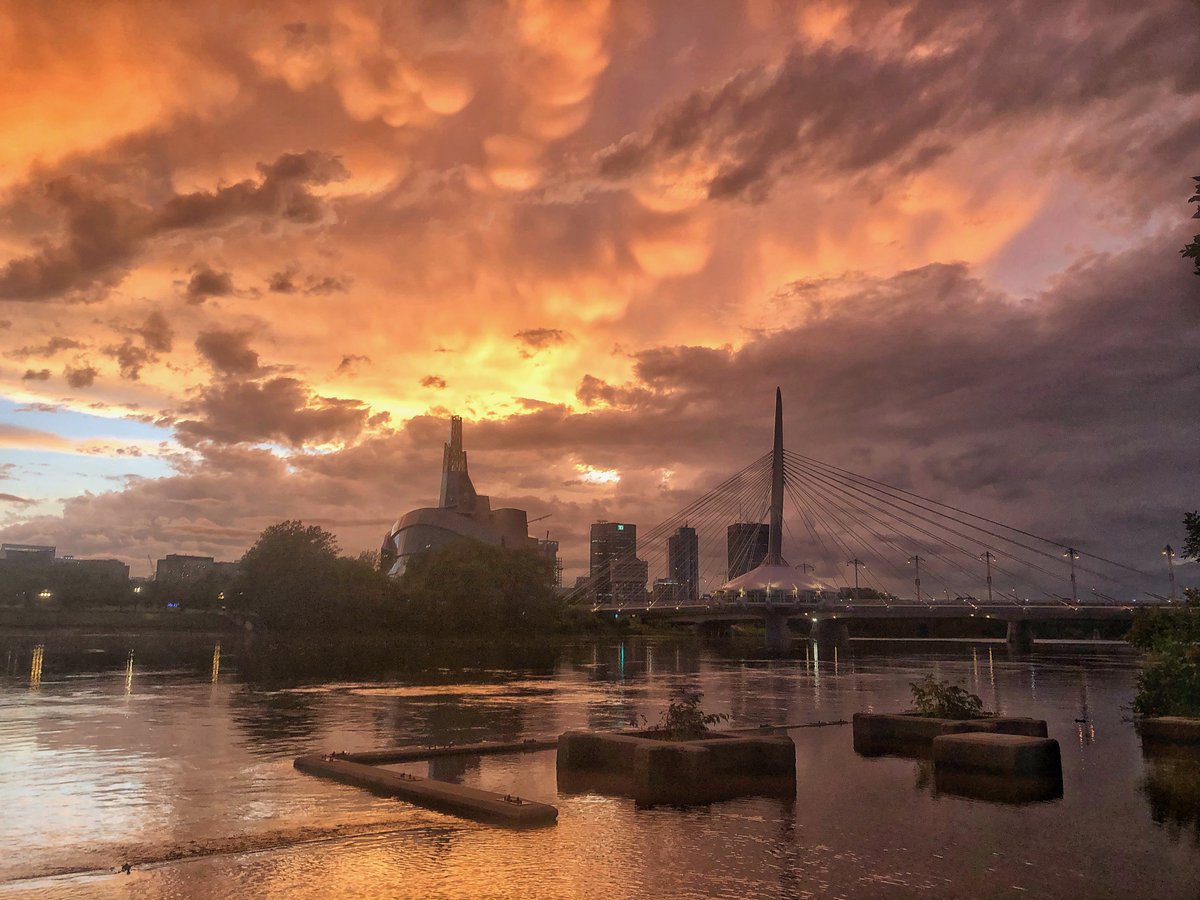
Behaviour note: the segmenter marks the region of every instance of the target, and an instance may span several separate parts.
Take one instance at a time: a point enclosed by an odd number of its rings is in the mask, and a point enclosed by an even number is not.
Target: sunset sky
[[[266,524],[296,517],[334,530],[347,553],[378,547],[389,524],[410,507],[435,503],[448,415],[462,414],[473,480],[497,504],[523,506],[560,540],[569,578],[585,566],[587,524],[600,517],[652,525],[768,449],[775,385],[783,386],[788,448],[1138,565],[1157,566],[1163,543],[1180,543],[1182,514],[1200,504],[1200,281],[1178,251],[1196,230],[1187,199],[1200,164],[1200,7],[1190,0],[662,2],[631,0],[197,3],[0,2],[0,538],[57,545],[60,553],[123,558],[137,575],[168,551],[238,558]]]

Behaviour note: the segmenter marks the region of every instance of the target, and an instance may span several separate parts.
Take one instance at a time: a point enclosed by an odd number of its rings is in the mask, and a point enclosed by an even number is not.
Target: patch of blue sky
[[[147,423],[125,418],[102,416],[60,408],[53,411],[43,411],[0,396],[0,422],[51,433],[72,440],[154,441],[171,440],[171,434],[169,430]]]
[[[128,477],[157,478],[172,474],[173,470],[165,460],[151,456],[112,456],[61,452],[42,449],[9,449],[0,450],[0,463],[11,463],[13,468],[6,470],[8,477],[0,481],[0,492],[10,493],[35,502],[38,507],[37,512],[48,512],[47,503],[57,511],[62,499],[90,492],[94,494],[123,489]],[[30,508],[22,509],[23,514],[32,514]]]

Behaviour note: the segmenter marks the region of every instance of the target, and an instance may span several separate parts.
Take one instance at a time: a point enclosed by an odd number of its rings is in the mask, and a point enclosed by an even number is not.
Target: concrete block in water
[[[942,767],[935,767],[933,781],[936,794],[943,794],[990,802],[1016,805],[1060,799],[1064,795],[1061,773],[1044,776],[1029,776],[999,775],[987,772]]]
[[[550,805],[455,784],[445,783],[391,771],[343,757],[314,754],[297,758],[293,765],[300,771],[364,788],[378,794],[397,797],[421,806],[470,818],[516,827],[533,827],[555,824],[558,809]]]
[[[1137,727],[1143,740],[1177,744],[1189,744],[1200,745],[1200,719],[1195,718],[1171,716],[1143,718],[1139,721]]]
[[[968,727],[962,730],[966,731],[1007,734],[1046,738],[1048,734],[1046,721],[1025,717],[996,717],[967,720]]]
[[[556,768],[580,771],[613,772],[632,772],[635,751],[644,739],[633,735],[584,731],[568,731],[559,736]]]
[[[959,720],[928,717],[906,714],[886,714],[858,713],[853,716],[853,745],[856,752],[864,756],[874,756],[887,754],[924,756],[935,738],[942,735],[977,732],[1012,734],[1045,738],[1047,734],[1046,721],[1020,717],[986,717],[977,719]]]
[[[557,765],[560,788],[569,791],[595,789],[634,797],[640,803],[705,803],[729,797],[760,794],[776,795],[795,792],[795,745],[789,736],[772,734],[733,737],[717,734],[695,741],[670,741],[645,733],[617,733],[575,732],[560,735]]]
[[[936,772],[944,769],[979,772],[1000,775],[1031,777],[1061,777],[1061,758],[1059,744],[1055,739],[989,732],[970,732],[943,735],[933,738],[932,755]]]

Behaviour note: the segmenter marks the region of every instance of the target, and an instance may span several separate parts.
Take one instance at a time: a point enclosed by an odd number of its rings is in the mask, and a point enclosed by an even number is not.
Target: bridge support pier
[[[1034,633],[1032,622],[1025,620],[1010,620],[1007,625],[1007,641],[1009,645],[1024,649],[1030,649],[1033,643]]]
[[[766,643],[768,651],[774,653],[785,653],[790,649],[792,642],[792,635],[787,618],[783,612],[768,610],[765,615]]]
[[[849,643],[849,632],[845,620],[833,619],[819,619],[811,624],[810,639],[820,645],[844,645]]]

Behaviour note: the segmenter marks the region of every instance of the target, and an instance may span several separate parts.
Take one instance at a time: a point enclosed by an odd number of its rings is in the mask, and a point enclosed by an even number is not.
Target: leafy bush
[[[927,675],[920,681],[910,683],[913,696],[914,710],[919,715],[938,718],[959,719],[978,718],[984,714],[981,698],[950,682],[937,680],[931,675]]]
[[[650,730],[663,739],[675,741],[695,740],[704,737],[708,732],[710,726],[730,719],[729,715],[724,713],[704,713],[699,706],[702,695],[699,691],[683,689],[673,694],[668,708],[660,714],[660,722]]]
[[[1200,591],[1185,590],[1187,604],[1183,608],[1138,611],[1127,640],[1147,652],[1138,678],[1138,691],[1133,704],[1136,713],[1145,716],[1171,715],[1200,717]]]

